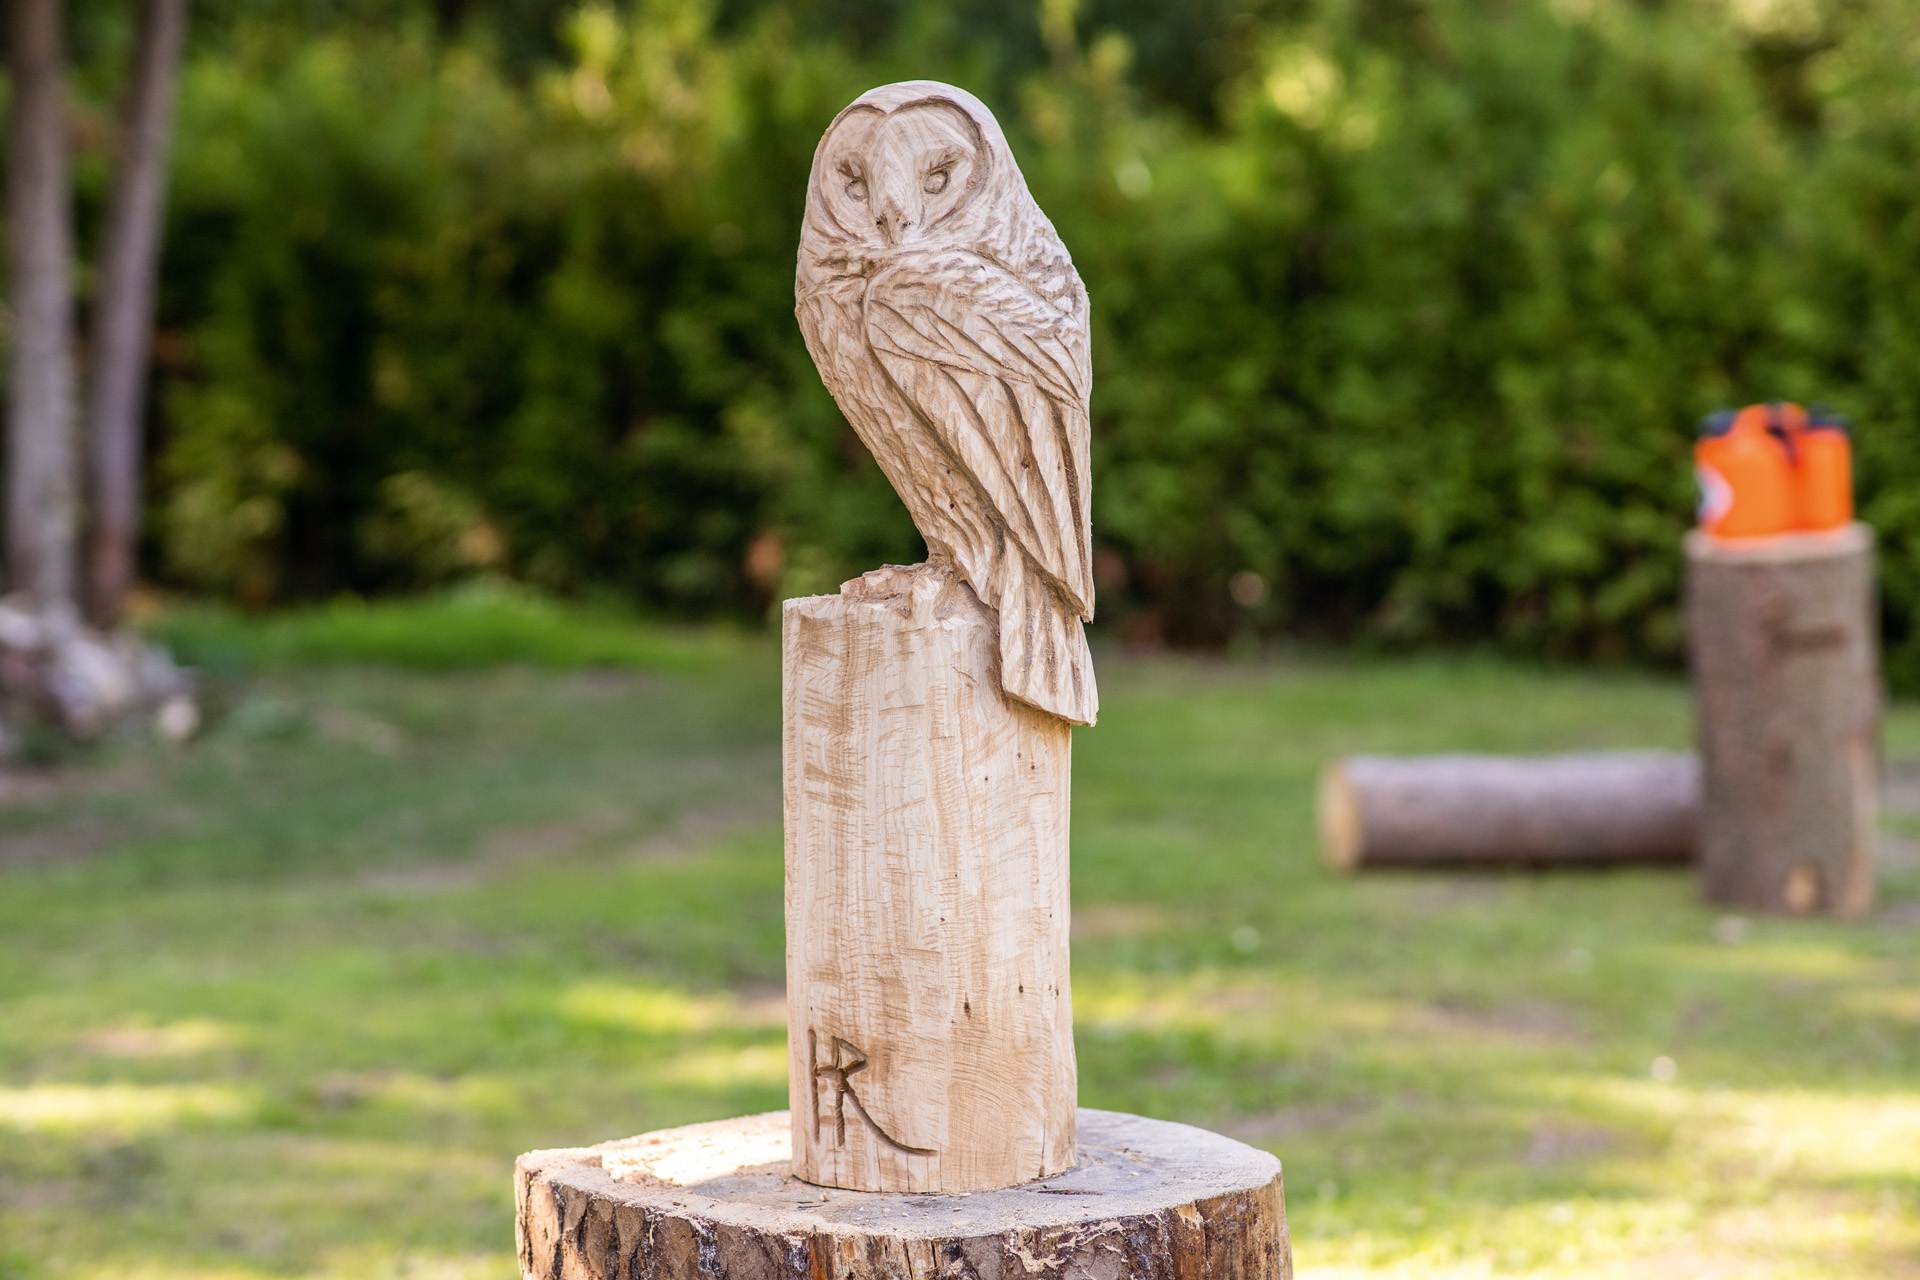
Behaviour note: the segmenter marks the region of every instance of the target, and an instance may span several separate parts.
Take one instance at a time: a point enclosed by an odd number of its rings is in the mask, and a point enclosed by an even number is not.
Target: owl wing
[[[857,297],[850,307],[826,290],[815,290],[801,296],[795,308],[806,347],[828,391],[851,420],[855,416],[853,410],[866,408],[873,398],[870,389],[855,386],[857,371],[870,366]]]
[[[865,312],[867,339],[875,358],[908,404],[991,503],[1010,538],[1049,577],[1081,618],[1093,616],[1090,523],[1090,356],[1084,302],[1074,316],[1011,273],[972,252],[944,251],[908,255],[876,275],[868,287]],[[1068,268],[1060,285],[1076,299],[1080,287]]]

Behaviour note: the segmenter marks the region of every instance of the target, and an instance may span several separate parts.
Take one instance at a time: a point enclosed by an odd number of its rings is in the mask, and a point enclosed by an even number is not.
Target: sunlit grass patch
[[[759,1044],[736,1048],[708,1048],[685,1053],[644,1072],[649,1080],[660,1084],[709,1088],[735,1089],[744,1086],[783,1087],[787,1080],[787,1047],[784,1038],[777,1044]]]
[[[0,1127],[25,1132],[100,1134],[137,1134],[161,1132],[192,1123],[242,1121],[257,1109],[257,1100],[246,1089],[231,1085],[42,1084],[0,1089]]]
[[[239,1030],[228,1024],[200,1018],[156,1026],[135,1024],[106,1027],[86,1033],[79,1038],[79,1046],[88,1053],[108,1058],[141,1059],[167,1059],[190,1058],[237,1047],[241,1041]]]
[[[1305,1032],[1380,1033],[1399,1027],[1414,1016],[1413,1007],[1405,1002],[1339,994],[1315,982],[1277,977],[1269,973],[1202,970],[1179,975],[1119,973],[1077,980],[1074,991],[1075,1026],[1079,1032],[1107,1040],[1129,1032],[1162,1035],[1206,1034],[1224,1043],[1247,1042],[1272,1045]]]
[[[1476,1277],[1585,1274],[1583,1268],[1656,1253],[1686,1239],[1699,1220],[1691,1205],[1681,1196],[1543,1198],[1504,1208],[1467,1195],[1438,1196],[1429,1201],[1397,1205],[1374,1198],[1347,1201],[1311,1191],[1300,1199],[1304,1227],[1329,1238],[1305,1274],[1355,1280],[1390,1276],[1437,1280]]]
[[[665,986],[601,983],[578,984],[566,991],[560,1002],[560,1011],[571,1021],[653,1035],[670,1035],[718,1029],[761,1029],[772,1026],[785,1027],[785,1006],[765,1002],[750,1004],[727,992],[699,994]]]
[[[1920,1028],[1920,987],[1902,985],[1898,986],[1880,986],[1847,990],[1839,996],[1840,1006],[1850,1011],[1870,1016],[1891,1019]]]
[[[1883,979],[1890,971],[1885,964],[1837,942],[1789,942],[1781,939],[1766,947],[1689,945],[1668,950],[1667,957],[1674,966],[1702,971],[1815,981],[1823,983]]]
[[[1920,1091],[1889,1095],[1850,1095],[1807,1090],[1721,1091],[1703,1101],[1708,1118],[1698,1143],[1706,1159],[1741,1163],[1764,1181],[1790,1179],[1811,1184],[1874,1184],[1909,1197],[1920,1190]]]
[[[493,1076],[463,1076],[447,1079],[414,1072],[330,1072],[313,1085],[312,1097],[321,1107],[334,1110],[362,1106],[419,1113],[482,1117],[511,1115],[528,1104],[523,1088],[514,1080]]]

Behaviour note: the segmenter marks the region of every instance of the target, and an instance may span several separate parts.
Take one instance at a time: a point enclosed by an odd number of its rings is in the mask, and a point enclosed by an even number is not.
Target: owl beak
[[[882,202],[875,220],[878,228],[889,245],[898,245],[912,225],[911,220],[896,198],[888,195]]]

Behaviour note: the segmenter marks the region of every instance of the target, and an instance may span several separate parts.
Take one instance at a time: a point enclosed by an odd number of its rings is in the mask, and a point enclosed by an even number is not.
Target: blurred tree
[[[88,609],[95,624],[110,629],[118,620],[124,596],[135,579],[142,482],[142,441],[154,305],[153,298],[163,219],[168,144],[176,76],[185,34],[188,0],[143,0],[101,261],[101,282],[92,323],[93,350],[88,417],[92,469]]]
[[[68,146],[61,0],[9,0],[8,63],[12,79],[8,179],[9,243],[13,306],[12,356],[7,444],[7,564],[11,587],[40,609],[54,609],[74,602],[77,483],[74,425],[73,305],[71,290],[71,184]]]

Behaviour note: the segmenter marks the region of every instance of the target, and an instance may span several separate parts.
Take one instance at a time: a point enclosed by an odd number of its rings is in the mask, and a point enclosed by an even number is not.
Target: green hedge
[[[515,73],[480,40],[361,26],[292,41],[243,20],[195,54],[186,80],[165,283],[155,500],[157,571],[249,602],[416,587],[488,569],[558,590],[613,589],[658,610],[745,614],[920,549],[903,511],[820,387],[791,320],[793,249],[811,147],[834,110],[872,83],[925,74],[983,87],[1087,279],[1096,314],[1096,517],[1104,625],[1138,636],[1208,643],[1239,633],[1413,642],[1490,640],[1520,652],[1664,659],[1676,653],[1677,540],[1691,517],[1690,424],[1714,405],[1775,396],[1822,400],[1857,418],[1863,507],[1884,538],[1889,645],[1902,680],[1920,679],[1920,202],[1920,14],[1896,0],[1832,6],[1576,0],[1318,0],[1230,22],[1234,53],[1202,110],[1144,88],[1128,37],[1054,2],[1019,33],[1043,60],[1011,63],[1007,38],[919,9],[864,43],[780,4],[722,15],[695,0],[650,0],[570,18],[564,59]]]

